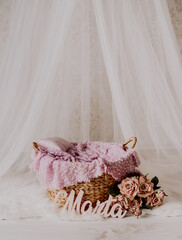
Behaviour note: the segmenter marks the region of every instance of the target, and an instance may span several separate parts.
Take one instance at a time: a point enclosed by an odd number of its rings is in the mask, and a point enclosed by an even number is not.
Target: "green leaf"
[[[112,187],[108,190],[108,194],[112,195],[114,197],[120,194],[120,191],[117,185],[120,183],[118,182],[115,183],[115,184],[111,186]]]
[[[149,205],[142,206],[143,209],[151,209],[152,211],[153,207]]]
[[[154,186],[154,190],[160,189],[162,187],[160,186]]]
[[[154,177],[153,177],[151,181],[154,185],[155,188],[159,182],[159,180],[157,176],[156,176]]]
[[[120,194],[120,193],[119,189],[115,188],[112,188],[108,190],[108,194],[114,197]]]

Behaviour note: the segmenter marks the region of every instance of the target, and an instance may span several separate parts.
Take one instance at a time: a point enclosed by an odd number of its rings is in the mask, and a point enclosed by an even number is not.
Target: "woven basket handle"
[[[131,144],[131,148],[134,148],[136,144],[137,140],[137,138],[136,137],[132,137],[130,138],[125,142],[124,142],[123,146],[124,150],[127,150],[128,148],[126,145],[131,142],[133,141],[132,146]]]
[[[32,144],[35,151],[38,152],[39,152],[39,150],[36,142],[33,142]]]

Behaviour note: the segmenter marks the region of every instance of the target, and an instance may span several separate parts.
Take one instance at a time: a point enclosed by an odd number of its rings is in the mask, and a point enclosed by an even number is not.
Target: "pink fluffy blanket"
[[[32,152],[32,157],[33,161],[29,166],[31,170],[36,172],[39,179],[42,184],[47,188],[55,190],[67,186],[75,185],[79,182],[89,182],[91,178],[96,178],[104,173],[108,173],[109,174],[118,181],[127,176],[128,174],[138,172],[137,167],[139,166],[140,162],[139,158],[136,152],[132,149],[124,150],[122,144],[116,143],[98,142],[73,142],[71,143],[61,138],[50,138],[36,141],[39,151],[37,153],[34,149]]]

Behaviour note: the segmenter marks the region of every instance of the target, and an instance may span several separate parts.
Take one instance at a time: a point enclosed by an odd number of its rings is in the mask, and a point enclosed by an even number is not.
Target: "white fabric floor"
[[[161,185],[168,195],[165,199],[164,204],[158,208],[151,210],[145,210],[142,215],[138,219],[134,216],[128,216],[122,219],[114,219],[83,221],[76,221],[62,220],[53,213],[52,205],[46,195],[46,191],[41,187],[39,182],[32,172],[30,172],[23,174],[18,177],[13,177],[7,176],[2,179],[0,186],[0,192],[4,194],[0,194],[0,239],[5,240],[31,240],[38,240],[42,239],[46,240],[51,239],[55,240],[59,239],[63,240],[72,239],[76,240],[89,239],[97,240],[101,239],[122,240],[138,239],[143,240],[145,239],[150,240],[150,239],[171,240],[182,239],[182,199],[181,195],[176,193],[181,193],[181,184],[177,184],[177,179],[173,184],[174,177],[169,179],[167,177],[164,182],[161,180]],[[167,172],[163,165],[163,171]],[[180,176],[180,174],[175,174],[176,176]],[[156,170],[157,175],[160,176],[157,172],[157,167]]]
[[[134,239],[136,240],[141,239],[139,240],[148,239],[146,240],[160,239],[171,240],[182,239],[182,217],[164,217],[144,215],[138,219],[132,216],[121,219],[113,219],[89,221],[66,221],[58,219],[57,217],[53,218],[45,218],[14,220],[5,220],[0,222],[0,227],[1,239],[6,240],[25,240],[38,240],[42,239],[46,240],[50,239],[57,240],[65,240],[69,239],[80,240],[84,239],[88,240],[92,239],[96,240],[109,239],[115,240],[119,239],[126,240]]]

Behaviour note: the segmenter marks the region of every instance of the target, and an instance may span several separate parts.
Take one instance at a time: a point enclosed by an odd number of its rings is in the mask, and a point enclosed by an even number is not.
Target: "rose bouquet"
[[[157,207],[161,205],[165,196],[167,196],[163,190],[159,190],[161,186],[158,186],[159,181],[157,177],[153,177],[151,181],[147,178],[147,175],[143,176],[135,174],[134,176],[129,176],[123,179],[122,180],[121,182],[117,182],[108,192],[111,196],[112,195],[115,200],[116,201],[112,204],[117,203],[121,204],[123,211],[126,210],[135,215],[136,216],[138,216],[142,214],[142,209],[153,209],[153,207]]]

